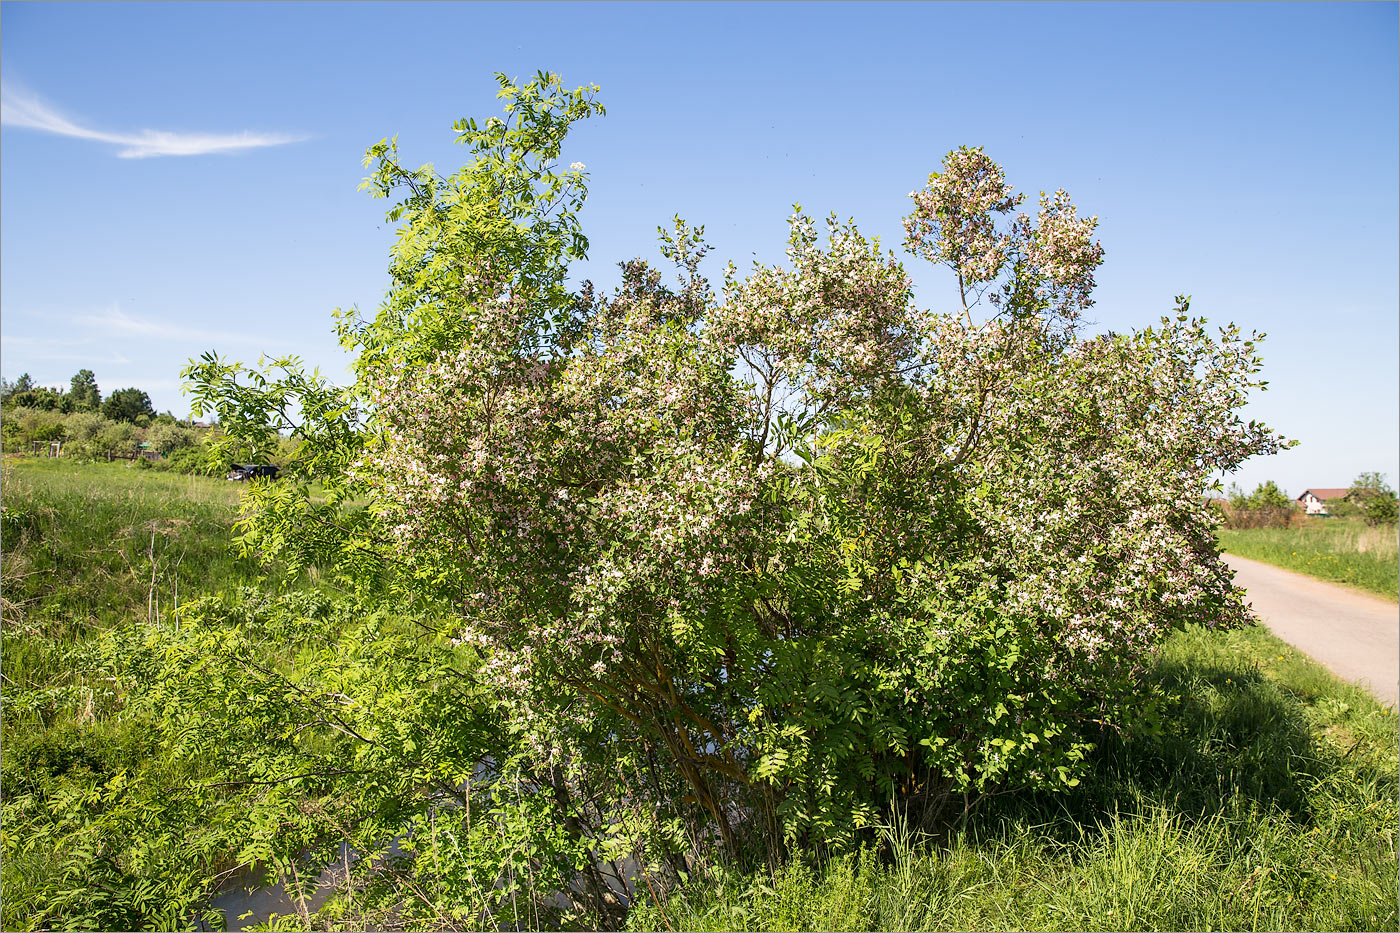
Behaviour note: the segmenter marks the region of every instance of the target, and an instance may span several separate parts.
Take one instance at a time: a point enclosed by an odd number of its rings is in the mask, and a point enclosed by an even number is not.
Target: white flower
[[[570,164],[570,169],[574,171],[580,171],[585,170],[586,166],[583,162],[575,161]]]

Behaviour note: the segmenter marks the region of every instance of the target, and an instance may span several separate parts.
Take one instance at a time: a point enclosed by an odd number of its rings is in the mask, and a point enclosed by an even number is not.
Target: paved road
[[[1235,572],[1234,583],[1247,591],[1247,600],[1272,632],[1309,655],[1343,679],[1363,684],[1384,702],[1395,706],[1400,699],[1400,606],[1380,598],[1227,553],[1223,559]]]

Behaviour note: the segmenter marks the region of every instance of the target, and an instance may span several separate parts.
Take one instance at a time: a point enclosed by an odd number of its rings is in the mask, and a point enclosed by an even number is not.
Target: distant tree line
[[[1225,524],[1229,528],[1285,527],[1306,517],[1301,505],[1271,480],[1260,483],[1252,493],[1246,494],[1239,485],[1232,484],[1226,499],[1217,503]],[[1400,517],[1400,502],[1395,491],[1387,484],[1384,474],[1377,472],[1363,472],[1354,480],[1344,497],[1327,501],[1327,510],[1330,517],[1362,519],[1372,525],[1395,524]]]
[[[6,454],[53,453],[82,460],[135,459],[142,467],[216,476],[232,466],[225,453],[213,454],[209,443],[222,437],[222,428],[176,418],[171,412],[156,413],[146,392],[133,387],[116,390],[103,399],[92,369],[82,369],[73,376],[67,393],[52,387],[35,385],[28,372],[11,382],[0,377],[0,447]],[[242,452],[247,461],[282,464],[290,457],[294,443],[285,439],[265,450]]]
[[[69,414],[87,412],[99,412],[107,419],[145,427],[156,417],[148,393],[133,387],[116,390],[103,400],[93,370],[81,369],[71,378],[69,391],[64,392],[57,388],[36,385],[27,371],[12,383],[0,377],[0,406],[5,409],[22,408]]]

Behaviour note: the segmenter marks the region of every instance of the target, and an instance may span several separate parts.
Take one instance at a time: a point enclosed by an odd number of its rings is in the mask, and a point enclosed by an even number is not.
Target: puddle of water
[[[336,860],[318,875],[310,893],[303,899],[292,895],[282,882],[274,880],[270,884],[265,870],[243,870],[221,886],[221,891],[211,900],[211,906],[223,915],[226,931],[242,931],[268,920],[273,914],[309,916],[326,903],[339,887],[348,881],[350,868],[363,857],[346,843],[342,843]],[[629,905],[643,888],[641,867],[632,856],[623,856],[615,863],[598,862],[603,883],[611,895],[624,905]],[[547,903],[556,909],[567,910],[573,901],[568,892],[558,891],[547,897]],[[591,899],[587,883],[582,877],[575,877],[569,886],[573,893],[586,902]],[[405,836],[398,836],[376,857],[401,854]],[[492,773],[488,757],[478,764],[478,781]],[[440,801],[439,805],[454,807],[454,801]],[[466,791],[470,785],[465,782],[457,789]]]
[[[347,879],[349,868],[360,858],[343,843],[339,860],[320,873],[311,892],[302,900],[292,895],[281,881],[269,882],[265,871],[242,871],[223,886],[224,890],[212,899],[211,905],[223,915],[226,931],[242,931],[268,920],[273,914],[309,916],[321,907]],[[639,867],[631,857],[624,857],[618,863],[623,878],[615,878],[611,865],[599,864],[604,870],[603,883],[621,904],[630,904],[640,883]],[[559,891],[546,898],[546,903],[559,910],[568,910],[574,902],[565,892]],[[570,886],[575,894],[587,899],[589,895],[583,878],[576,878]],[[400,851],[397,840],[388,850],[396,853]]]
[[[223,886],[224,890],[212,899],[211,906],[223,915],[227,931],[241,931],[268,920],[273,914],[309,916],[325,904],[337,887],[347,880],[349,865],[355,861],[347,846],[342,843],[340,859],[319,874],[311,891],[304,899],[296,897],[279,881],[270,883],[265,871],[244,870]]]

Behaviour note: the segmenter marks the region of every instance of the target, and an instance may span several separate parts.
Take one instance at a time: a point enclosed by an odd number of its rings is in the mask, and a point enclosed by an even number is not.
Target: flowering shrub
[[[718,290],[700,274],[704,232],[677,219],[661,240],[677,281],[636,259],[612,294],[566,287],[567,264],[588,246],[575,221],[587,187],[583,164],[555,170],[569,124],[601,111],[588,88],[567,92],[552,75],[518,87],[502,79],[506,118],[457,124],[472,161],[451,177],[402,167],[391,142],[371,148],[369,190],[398,200],[388,214],[401,223],[385,305],[373,320],[341,316],[341,338],[359,352],[356,384],[337,390],[282,359],[279,379],[207,356],[188,369],[199,403],[216,411],[233,444],[285,426],[306,440],[289,469],[330,490],[322,504],[285,482],[248,491],[244,544],[287,562],[334,561],[346,575],[385,575],[404,591],[451,609],[451,639],[477,648],[479,669],[438,673],[484,684],[544,781],[537,789],[565,810],[573,837],[685,869],[676,853],[712,842],[845,846],[896,797],[918,805],[929,819],[988,790],[1075,785],[1099,731],[1133,726],[1148,703],[1140,676],[1152,651],[1173,626],[1242,624],[1249,616],[1218,554],[1203,493],[1212,475],[1281,444],[1267,428],[1236,415],[1260,371],[1254,343],[1232,326],[1211,335],[1182,298],[1158,327],[1086,338],[1077,330],[1104,253],[1064,191],[1042,197],[1034,218],[981,149],[958,149],[913,197],[906,247],[956,274],[958,305],[951,314],[919,308],[899,259],[833,216],[824,227],[794,210],[785,266],[728,267]]]

